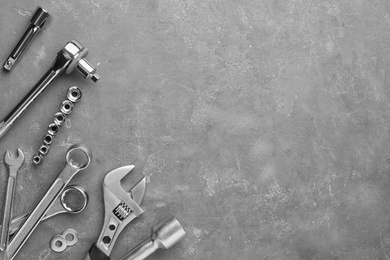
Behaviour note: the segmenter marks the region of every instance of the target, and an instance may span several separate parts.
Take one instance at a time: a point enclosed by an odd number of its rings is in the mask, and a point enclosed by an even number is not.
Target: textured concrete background
[[[94,160],[90,168],[77,176],[73,182],[85,186],[90,194],[90,205],[79,215],[62,215],[41,224],[16,259],[81,259],[100,233],[103,210],[101,186],[104,175],[114,168],[128,164],[136,165],[132,178],[146,176],[148,183],[146,195],[142,205],[146,212],[124,230],[111,256],[116,259],[148,236],[152,226],[170,214],[176,215],[189,235],[169,251],[161,251],[149,259],[261,259],[265,260],[302,259],[390,259],[389,199],[390,137],[390,90],[390,2],[385,0],[220,0],[38,1],[3,1],[0,13],[0,58],[4,61],[23,33],[36,6],[40,5],[52,13],[52,19],[32,44],[11,73],[0,72],[0,116],[4,117],[29,90],[49,67],[56,54],[68,40],[76,39],[90,49],[89,60],[96,65],[102,78],[98,85],[84,80],[78,75],[63,76],[49,88],[0,142],[0,153],[19,147],[25,152],[27,160],[20,172],[17,187],[15,214],[28,212],[44,193],[63,165],[65,151],[72,143],[83,142],[94,151]],[[43,135],[66,91],[72,84],[82,87],[84,97],[56,139],[45,162],[37,168],[32,166],[31,157],[36,151]],[[60,254],[51,251],[49,245],[51,237],[69,227],[77,229],[80,243]],[[1,158],[0,207],[3,202],[7,173]],[[124,183],[130,186],[132,181],[128,178]]]

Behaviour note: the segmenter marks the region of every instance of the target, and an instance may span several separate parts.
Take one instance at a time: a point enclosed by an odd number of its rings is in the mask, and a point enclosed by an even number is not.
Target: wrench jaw
[[[130,165],[119,168],[107,174],[103,184],[105,211],[104,226],[96,244],[97,247],[107,256],[109,256],[118,237],[121,232],[125,227],[128,224],[134,219],[143,213],[143,211],[139,206],[143,198],[145,191],[146,182],[145,178],[142,179],[132,188],[130,193],[124,191],[120,184],[120,180],[131,171],[135,167]]]

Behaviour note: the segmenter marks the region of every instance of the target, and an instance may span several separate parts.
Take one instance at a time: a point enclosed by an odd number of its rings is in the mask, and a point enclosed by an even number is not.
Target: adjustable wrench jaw
[[[96,244],[97,248],[108,257],[109,256],[118,237],[121,232],[125,227],[129,223],[144,212],[139,205],[144,197],[146,182],[145,178],[142,178],[128,193],[120,186],[120,180],[131,171],[134,167],[133,165],[129,165],[114,170],[107,174],[104,180],[103,187],[105,212],[104,225]],[[96,260],[92,256],[90,260]]]

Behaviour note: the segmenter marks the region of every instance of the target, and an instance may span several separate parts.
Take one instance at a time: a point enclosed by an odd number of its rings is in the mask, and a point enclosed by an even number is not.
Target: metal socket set
[[[60,111],[54,114],[53,122],[49,124],[47,132],[42,139],[42,143],[37,152],[32,158],[33,163],[36,165],[40,164],[43,160],[43,157],[48,154],[49,150],[50,150],[50,146],[53,142],[54,136],[56,136],[60,130],[61,126],[65,124],[67,117],[73,112],[75,104],[80,101],[82,97],[82,93],[79,87],[75,86],[71,86],[68,90],[66,95],[67,99],[61,102],[59,109]]]

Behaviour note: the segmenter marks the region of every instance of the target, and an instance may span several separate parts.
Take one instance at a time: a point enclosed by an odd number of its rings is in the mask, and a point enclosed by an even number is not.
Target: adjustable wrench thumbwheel
[[[105,215],[103,227],[97,242],[91,248],[84,259],[87,260],[110,260],[109,256],[119,235],[125,226],[144,212],[140,206],[139,206],[145,194],[146,180],[144,177],[130,189],[130,193],[124,190],[120,182],[134,167],[133,165],[128,165],[116,169],[110,172],[105,176],[103,184]]]

